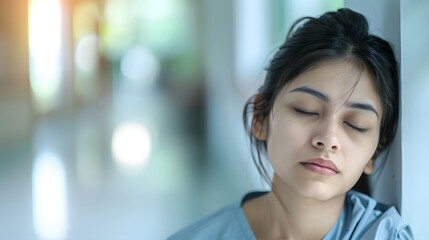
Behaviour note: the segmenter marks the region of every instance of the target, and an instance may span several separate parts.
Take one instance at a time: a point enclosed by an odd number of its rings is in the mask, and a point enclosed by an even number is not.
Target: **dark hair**
[[[252,148],[252,157],[261,175],[270,183],[271,182],[262,154],[266,156],[267,150],[266,141],[258,140],[252,133],[252,126],[255,120],[260,121],[265,121],[273,106],[276,97],[285,85],[289,83],[300,74],[310,69],[320,62],[328,60],[345,60],[355,65],[358,71],[367,71],[373,81],[381,103],[383,111],[381,122],[380,133],[377,147],[373,157],[374,159],[391,144],[396,133],[399,115],[399,80],[396,60],[392,49],[388,42],[376,36],[370,34],[367,21],[363,15],[346,8],[333,12],[327,12],[318,18],[306,17],[297,20],[291,27],[284,43],[278,48],[266,69],[266,76],[264,82],[255,95],[246,102],[243,114],[244,125],[249,137]]]

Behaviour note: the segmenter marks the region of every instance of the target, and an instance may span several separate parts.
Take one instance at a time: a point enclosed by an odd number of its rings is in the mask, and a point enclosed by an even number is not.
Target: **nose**
[[[334,153],[340,150],[341,146],[338,134],[337,128],[335,125],[335,121],[332,119],[325,124],[321,125],[319,130],[315,135],[312,140],[312,146],[322,151],[328,151]]]

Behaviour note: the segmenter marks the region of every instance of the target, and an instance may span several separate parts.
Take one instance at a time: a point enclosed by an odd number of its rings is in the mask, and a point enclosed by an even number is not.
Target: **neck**
[[[273,190],[267,195],[266,202],[266,207],[269,211],[268,222],[271,229],[269,233],[284,239],[322,239],[334,225],[338,219],[344,205],[345,193],[339,196],[325,201],[313,199],[302,196],[289,187],[281,184],[281,182],[275,175],[273,182]]]

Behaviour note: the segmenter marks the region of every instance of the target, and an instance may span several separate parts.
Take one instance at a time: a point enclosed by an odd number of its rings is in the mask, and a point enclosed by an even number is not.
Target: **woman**
[[[351,189],[357,182],[362,174],[371,174],[374,169],[374,162],[379,154],[390,146],[396,133],[399,113],[399,97],[397,64],[391,47],[386,41],[369,34],[368,25],[364,16],[349,9],[341,9],[335,12],[329,12],[318,18],[304,18],[297,21],[292,27],[284,43],[278,50],[269,64],[264,84],[246,104],[243,116],[253,149],[253,158],[260,172],[272,185],[271,192],[255,192],[246,195],[240,203],[229,206],[173,235],[171,239],[412,239],[410,228],[402,220],[395,208],[382,205],[366,195]]]

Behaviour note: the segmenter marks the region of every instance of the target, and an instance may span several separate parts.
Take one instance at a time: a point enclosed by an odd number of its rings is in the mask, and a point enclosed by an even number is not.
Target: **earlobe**
[[[254,116],[254,119],[252,125],[252,135],[257,139],[262,141],[266,141],[268,136],[267,131],[267,129],[265,121],[260,119],[260,117]]]
[[[364,173],[368,175],[372,174],[374,170],[374,159],[371,159],[367,164],[364,169]]]

